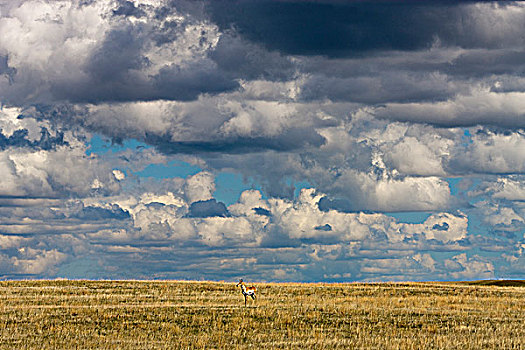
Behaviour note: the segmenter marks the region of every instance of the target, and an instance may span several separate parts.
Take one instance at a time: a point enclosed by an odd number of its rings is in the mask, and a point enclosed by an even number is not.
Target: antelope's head
[[[236,286],[236,287],[244,285],[243,279],[240,279],[237,285]]]

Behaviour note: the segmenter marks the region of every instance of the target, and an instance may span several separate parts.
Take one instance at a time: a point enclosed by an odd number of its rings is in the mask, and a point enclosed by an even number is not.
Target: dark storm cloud
[[[90,221],[111,220],[111,219],[118,220],[123,220],[128,219],[131,217],[128,211],[124,210],[114,203],[110,208],[97,207],[91,206],[84,206],[79,210],[74,213],[69,217],[79,219],[84,221],[88,220]]]
[[[221,217],[225,217],[229,216],[228,211],[224,203],[215,201],[217,199],[211,199],[204,201],[198,201],[194,202],[190,205],[189,210],[188,216],[196,218]]]
[[[127,24],[121,28],[114,29],[108,33],[104,41],[100,46],[91,56],[85,68],[88,80],[81,83],[77,81],[58,81],[53,84],[52,91],[59,100],[68,100],[74,102],[81,102],[98,103],[108,101],[144,101],[161,99],[186,101],[196,99],[201,93],[218,93],[235,89],[239,86],[231,73],[221,71],[211,60],[197,60],[183,66],[172,64],[160,68],[157,74],[146,76],[142,71],[151,64],[145,55],[144,45],[150,41],[153,33],[147,26]]]
[[[13,77],[14,77],[16,73],[16,69],[12,67],[9,66],[8,59],[8,55],[4,56],[0,55],[0,74],[3,75],[7,76],[10,83],[14,82],[13,81]]]
[[[413,52],[387,51],[362,57],[336,58],[328,60],[323,57],[309,57],[302,62],[301,67],[302,71],[318,74],[328,77],[335,78],[381,77],[383,71],[392,74],[408,73],[423,74],[430,72],[441,72],[460,79],[480,78],[498,74],[521,75],[525,74],[525,53],[522,46],[515,48],[491,49],[477,49],[465,50],[454,48],[435,48]]]
[[[458,94],[470,94],[473,86],[489,86],[492,91],[501,92],[524,91],[523,78],[525,74],[525,52],[521,49],[478,49],[464,50],[456,48],[450,49],[436,49],[408,52],[394,52],[384,51],[371,56],[333,59],[322,57],[311,57],[303,58],[299,69],[307,75],[299,96],[306,101],[328,99],[335,101],[348,101],[369,104],[379,104],[391,102],[402,102],[442,101],[452,98]]]
[[[331,199],[325,196],[321,198],[318,204],[319,209],[322,211],[326,212],[330,210],[336,210],[342,212],[351,212],[352,210],[352,204],[349,200],[345,199]]]
[[[306,2],[292,1],[210,1],[209,7],[212,20],[219,25],[222,30],[233,28],[249,40],[263,44],[267,48],[289,54],[304,55],[324,55],[332,57],[353,56],[383,50],[416,50],[428,48],[437,40],[446,45],[468,48],[491,47],[496,48],[504,45],[506,41],[524,41],[519,38],[505,38],[501,40],[478,29],[476,19],[469,16],[464,4],[449,1],[441,2],[422,2],[410,1],[406,2],[366,1],[345,2],[339,1]],[[508,3],[504,2],[497,6],[504,6]],[[521,22],[521,30],[525,26]]]
[[[147,57],[152,41],[159,45],[176,45],[175,41],[185,31],[184,26],[172,21],[166,21],[153,25],[149,24],[124,22],[111,29],[106,35],[103,41],[92,53],[83,69],[85,75],[81,80],[57,79],[51,83],[51,91],[58,100],[93,103],[123,101],[146,101],[164,99],[169,100],[188,101],[197,99],[202,93],[215,94],[234,90],[239,87],[238,79],[250,80],[255,79],[280,80],[290,79],[296,70],[288,59],[275,52],[270,52],[254,44],[247,42],[236,36],[225,34],[220,37],[216,47],[209,50],[207,55],[182,64],[166,64],[154,74],[144,74],[152,64]],[[207,42],[206,32],[202,30],[199,44],[203,50],[211,44]],[[13,74],[13,69],[6,70],[6,74]]]
[[[226,34],[221,37],[214,50],[210,52],[210,58],[214,60],[223,71],[243,79],[249,79],[284,80],[292,78],[295,68],[291,61],[276,51],[271,52],[261,47],[234,35]]]
[[[326,232],[332,231],[332,229],[331,225],[327,224],[321,226],[317,226],[313,229],[320,231],[328,231]]]
[[[154,88],[158,91],[155,95],[155,99],[183,100],[181,101],[193,100],[203,93],[209,93],[213,94],[232,90],[240,86],[230,75],[218,70],[207,62],[193,64],[188,67],[181,68],[181,67],[174,65],[163,67],[154,78]]]
[[[431,101],[447,100],[460,90],[451,84],[445,76],[438,76],[434,73],[425,72],[421,74],[405,72],[385,72],[378,76],[364,76],[352,78],[329,77],[322,75],[316,75],[309,78],[302,87],[300,95],[304,100],[312,100],[329,99],[333,101],[346,101],[371,104],[394,102]]]
[[[126,24],[120,28],[116,28],[110,31],[106,36],[103,42],[91,56],[87,64],[86,69],[87,73],[94,79],[101,82],[120,79],[133,69],[138,70],[145,67],[148,63],[147,59],[142,54],[142,50],[146,37],[146,29],[144,25],[136,25]]]
[[[408,103],[388,103],[374,109],[372,113],[375,117],[405,122],[433,124],[442,127],[467,127],[481,125],[511,129],[521,129],[525,127],[525,115],[523,108],[525,101],[523,92],[496,93],[487,89],[483,90],[479,89],[467,95],[458,95],[450,99],[436,103],[423,101]]]
[[[13,1],[1,6],[0,26],[8,35],[0,35],[0,103],[8,106],[1,116],[0,153],[0,246],[11,249],[4,259],[7,273],[50,277],[53,268],[74,257],[81,271],[92,270],[92,277],[222,278],[246,272],[268,280],[332,280],[429,278],[481,278],[506,264],[515,274],[523,269],[523,182],[520,177],[502,184],[508,174],[525,173],[524,100],[525,73],[523,4],[515,2],[393,1],[161,1],[151,5],[126,0],[68,1]],[[254,182],[261,192],[249,191],[229,207],[214,197],[214,175],[230,171]],[[85,152],[91,131],[118,142],[133,139],[153,145],[146,152],[136,149]],[[457,195],[450,176],[466,176],[473,182],[482,181],[489,173],[499,181],[488,188]],[[431,215],[417,223],[406,224],[383,212],[424,211]],[[144,178],[148,164],[163,164],[175,170],[171,179]],[[206,171],[177,180],[179,159]],[[509,257],[460,255],[466,250],[505,252]],[[499,239],[476,241],[478,227],[494,234]],[[460,206],[467,214],[450,214],[459,202],[454,197],[468,197]],[[313,187],[298,192],[298,182]],[[33,255],[23,255],[23,247],[30,247]],[[17,119],[18,112],[28,117],[24,120]]]
[[[261,247],[266,248],[292,247],[298,247],[302,244],[298,239],[290,238],[291,237],[278,227],[275,227],[263,236],[261,242]]]
[[[213,100],[209,104],[195,105],[199,108],[192,111],[191,107],[174,105],[162,111],[162,113],[149,116],[150,120],[156,120],[163,123],[163,117],[174,121],[174,128],[159,129],[155,127],[150,130],[145,129],[142,119],[135,112],[128,110],[115,110],[104,107],[96,114],[89,112],[89,108],[81,105],[66,104],[50,106],[42,105],[27,110],[23,112],[24,117],[51,121],[52,123],[65,124],[69,128],[77,128],[81,126],[91,131],[102,133],[117,143],[130,138],[134,138],[154,146],[160,151],[166,154],[218,154],[222,153],[237,154],[244,154],[269,150],[281,152],[291,151],[307,147],[319,147],[325,144],[326,140],[317,130],[318,127],[334,125],[332,123],[314,120],[312,126],[288,126],[268,136],[265,129],[272,122],[275,115],[262,116],[269,119],[265,122],[255,121],[261,125],[252,126],[251,135],[239,135],[236,130],[230,134],[226,134],[222,130],[230,121],[234,120],[243,110],[236,110],[229,113],[222,112],[216,108]],[[178,133],[178,127],[183,124],[185,129],[192,131],[184,134]]]
[[[6,136],[2,133],[0,128],[0,151],[9,147],[26,147],[30,148],[46,150],[50,150],[55,149],[56,146],[67,145],[68,143],[64,140],[64,136],[63,132],[57,131],[55,136],[51,135],[47,128],[41,127],[40,139],[36,140],[32,140],[28,139],[29,133],[27,129],[19,129],[13,132],[11,136]]]
[[[256,207],[251,209],[257,214],[262,216],[266,216],[271,217],[272,213],[268,210],[260,207]]]
[[[436,224],[431,228],[434,230],[443,231],[447,231],[449,228],[449,224],[445,222],[444,222],[440,225],[441,224]]]
[[[519,76],[525,76],[525,51],[519,50],[474,50],[463,53],[449,62],[438,65],[434,68],[458,78],[478,78],[493,75],[509,74]]]
[[[222,58],[238,56],[239,50],[234,43],[230,50],[223,39],[215,57],[218,63],[208,57],[217,38],[212,25],[202,22],[197,6],[182,6],[183,9],[195,7],[193,16],[183,12],[184,20],[168,19],[174,16],[180,19],[179,6],[156,8],[143,5],[136,6],[130,1],[120,1],[116,8],[100,15],[108,29],[101,35],[90,39],[97,43],[86,49],[87,38],[82,33],[93,28],[79,28],[80,34],[72,39],[71,51],[80,56],[72,59],[67,53],[46,59],[45,67],[39,66],[35,68],[31,60],[19,59],[16,67],[12,66],[9,52],[0,51],[0,76],[7,76],[8,83],[0,86],[3,103],[20,106],[39,103],[71,102],[78,103],[95,103],[121,101],[145,101],[162,99],[187,101],[196,99],[199,95],[207,93],[214,94],[237,89],[239,78],[273,74],[282,78],[281,68],[266,69],[265,60],[279,60],[279,55],[275,54],[276,59],[264,56],[265,52],[260,49],[252,54],[247,50],[243,62],[245,72],[232,70]],[[70,31],[65,27],[81,25],[79,21],[72,17],[55,23],[51,20],[44,19],[42,31],[57,29],[67,37]],[[42,40],[43,53],[53,52],[62,44],[60,35],[49,33],[48,39]],[[21,25],[31,29],[35,22],[24,17]],[[13,51],[23,49],[23,45],[11,44]],[[153,62],[149,59],[152,55],[160,60]],[[158,53],[169,56],[159,58]],[[139,17],[145,21],[134,21]],[[34,57],[42,58],[36,52]],[[183,52],[180,58],[177,51]]]
[[[115,10],[113,10],[113,14],[117,16],[132,16],[138,18],[142,17],[146,15],[146,12],[138,6],[138,7],[132,2],[124,0],[119,0],[118,3],[119,3],[119,7]]]
[[[169,135],[164,136],[147,134],[144,141],[155,146],[161,151],[169,154],[184,153],[244,153],[257,152],[266,150],[285,151],[291,151],[309,145],[318,147],[325,143],[325,138],[311,128],[294,128],[285,131],[280,134],[273,137],[239,137],[206,141],[175,141],[171,139]]]

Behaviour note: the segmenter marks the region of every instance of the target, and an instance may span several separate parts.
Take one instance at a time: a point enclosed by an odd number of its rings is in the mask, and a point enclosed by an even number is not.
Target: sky
[[[0,279],[66,278],[77,279],[149,279],[346,282],[351,281],[421,281],[525,278],[525,1],[326,1],[40,0],[0,0]]]

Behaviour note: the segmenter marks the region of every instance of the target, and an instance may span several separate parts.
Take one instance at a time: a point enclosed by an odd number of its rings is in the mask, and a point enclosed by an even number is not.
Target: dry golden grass
[[[81,349],[226,348],[288,349],[293,348],[315,349],[352,348],[381,349],[520,349],[525,347],[525,288],[444,283],[334,284],[257,284],[259,298],[254,302],[250,299],[245,309],[243,296],[233,283],[190,282],[88,281],[0,281],[0,349],[48,349],[77,348]]]

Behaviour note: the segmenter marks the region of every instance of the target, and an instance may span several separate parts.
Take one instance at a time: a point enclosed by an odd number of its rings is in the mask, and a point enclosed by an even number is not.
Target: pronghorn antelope
[[[244,280],[240,279],[238,285],[237,283],[236,287],[240,286],[241,288],[241,290],[245,300],[245,307],[246,305],[247,297],[250,296],[254,301],[256,297],[255,292],[256,294],[256,289],[254,286],[250,287],[247,287],[243,281]]]

